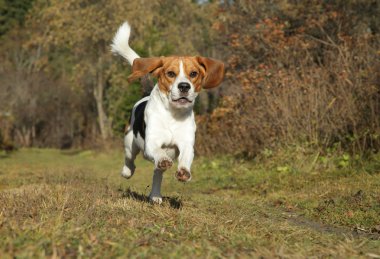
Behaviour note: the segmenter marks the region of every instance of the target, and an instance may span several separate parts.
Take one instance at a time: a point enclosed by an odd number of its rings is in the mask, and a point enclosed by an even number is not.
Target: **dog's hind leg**
[[[125,136],[124,138],[125,154],[125,164],[123,167],[121,174],[124,177],[128,179],[132,177],[134,173],[136,167],[135,166],[134,161],[136,157],[139,152],[139,149],[134,140],[133,131],[129,130]]]

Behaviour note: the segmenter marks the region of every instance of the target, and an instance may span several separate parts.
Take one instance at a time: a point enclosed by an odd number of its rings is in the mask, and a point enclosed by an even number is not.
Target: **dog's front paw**
[[[175,176],[176,177],[178,181],[183,182],[187,182],[191,180],[191,175],[190,171],[186,170],[188,169],[182,168],[180,168],[176,171]]]
[[[157,168],[162,170],[166,170],[170,168],[172,166],[173,162],[170,158],[166,157],[164,157],[160,159],[159,160],[157,164]]]
[[[121,175],[127,179],[129,179],[133,176],[134,172],[134,168],[132,168],[133,170],[125,165],[124,165],[121,172]]]

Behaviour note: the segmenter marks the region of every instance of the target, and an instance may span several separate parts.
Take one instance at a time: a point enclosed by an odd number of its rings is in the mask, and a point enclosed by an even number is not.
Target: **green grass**
[[[113,152],[73,151],[63,152],[56,150],[28,149],[0,156],[0,258],[51,257],[63,256],[74,257],[185,257],[287,257],[291,258],[318,257],[365,257],[380,258],[380,234],[378,230],[380,223],[380,156],[375,156],[367,161],[343,158],[332,156],[323,157],[319,154],[296,149],[274,155],[266,154],[252,161],[247,161],[229,157],[196,159],[193,168],[193,181],[184,185],[174,179],[174,168],[166,172],[162,190],[165,197],[163,205],[153,205],[146,201],[151,186],[152,165],[139,157],[137,164],[138,169],[132,179],[126,180],[119,175],[123,159],[122,153]]]

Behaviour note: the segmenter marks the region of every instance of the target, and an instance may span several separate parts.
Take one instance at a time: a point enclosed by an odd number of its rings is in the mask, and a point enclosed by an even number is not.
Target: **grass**
[[[380,258],[380,156],[375,156],[364,162],[359,159],[312,153],[296,149],[273,155],[268,152],[252,161],[247,161],[229,157],[215,158],[199,158],[194,162],[192,182],[187,184],[176,182],[173,169],[165,173],[163,187],[164,203],[160,206],[147,202],[152,176],[152,165],[140,158],[137,162],[138,168],[133,178],[127,181],[118,175],[122,164],[122,154],[115,152],[99,153],[92,151],[62,151],[43,149],[27,149],[0,157],[0,258],[53,257],[94,257],[98,258],[121,257],[261,257],[303,258],[308,257],[347,257]]]

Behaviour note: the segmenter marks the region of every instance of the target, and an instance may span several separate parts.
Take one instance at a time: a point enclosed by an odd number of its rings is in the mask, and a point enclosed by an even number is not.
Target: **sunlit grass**
[[[153,165],[140,158],[136,161],[138,168],[132,180],[124,180],[119,174],[123,160],[122,152],[69,151],[29,149],[19,151],[0,158],[0,250],[0,257],[15,257],[69,256],[100,257],[130,256],[137,257],[155,256],[168,257],[183,257],[278,256],[302,257],[319,256],[347,257],[379,254],[380,236],[375,230],[380,223],[380,188],[379,157],[375,157],[359,166],[352,164],[343,168],[331,157],[327,160],[315,159],[316,154],[278,154],[247,161],[229,157],[215,158],[199,158],[194,163],[192,183],[184,184],[177,182],[174,177],[174,168],[165,173],[163,186],[164,204],[160,206],[151,205],[146,198],[150,190]]]

